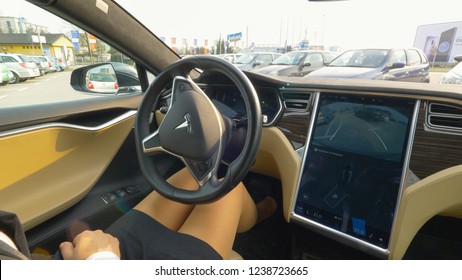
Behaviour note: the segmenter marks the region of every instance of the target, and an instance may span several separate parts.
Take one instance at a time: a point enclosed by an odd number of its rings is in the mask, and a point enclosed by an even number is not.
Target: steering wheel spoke
[[[146,155],[150,155],[159,152],[163,151],[163,149],[160,142],[160,138],[158,134],[158,130],[157,130],[151,134],[143,139],[142,143],[143,151]]]

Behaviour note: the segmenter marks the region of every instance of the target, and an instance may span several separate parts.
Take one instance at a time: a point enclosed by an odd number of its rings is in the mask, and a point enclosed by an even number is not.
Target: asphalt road
[[[437,72],[430,72],[430,83],[439,83],[442,77],[445,73]]]
[[[51,73],[16,84],[9,84],[5,86],[0,86],[0,107],[7,107],[20,104],[25,105],[30,104],[47,103],[67,100],[87,98],[92,98],[88,95],[79,93],[72,90],[70,84],[71,70],[67,70],[62,72]]]

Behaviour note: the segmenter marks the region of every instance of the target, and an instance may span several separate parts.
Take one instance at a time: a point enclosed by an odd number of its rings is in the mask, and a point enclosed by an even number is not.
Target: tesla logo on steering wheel
[[[176,129],[187,128],[187,132],[190,134],[194,133],[193,132],[193,129],[191,119],[191,117],[189,113],[187,113],[184,117],[185,121],[176,127],[175,126],[175,131]]]

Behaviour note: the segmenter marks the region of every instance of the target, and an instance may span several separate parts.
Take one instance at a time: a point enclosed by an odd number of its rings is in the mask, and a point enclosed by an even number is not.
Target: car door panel
[[[52,218],[29,230],[26,233],[27,238],[31,251],[44,254],[53,254],[57,250],[60,243],[65,240],[72,240],[75,235],[84,230],[89,229],[105,229],[116,219],[128,211],[142,199],[151,191],[151,187],[145,181],[138,167],[138,163],[136,155],[134,136],[133,130],[131,131],[113,159],[102,175],[88,193],[79,202]],[[136,190],[123,196],[111,201],[105,201],[103,198],[110,194],[114,194],[118,191],[123,190],[129,188]]]
[[[25,232],[32,252],[47,254],[52,254],[57,251],[60,243],[64,240],[71,240],[80,232],[87,229],[105,229],[117,219],[132,208],[151,192],[152,188],[145,179],[140,170],[136,153],[134,134],[132,130],[107,168],[89,192],[76,204],[52,218]],[[161,173],[168,177],[184,166],[177,158],[162,154],[155,157],[156,165]],[[108,196],[115,196],[114,200],[107,201]]]
[[[8,211],[16,213],[27,230],[50,218],[79,201],[91,188],[96,182],[109,164],[132,128],[134,123],[135,111],[129,111],[116,118],[96,127],[79,126],[63,123],[50,123],[4,132],[0,135],[0,145],[3,151],[0,161],[4,171],[4,175],[0,181],[0,204],[2,209]],[[21,200],[15,199],[20,196]]]

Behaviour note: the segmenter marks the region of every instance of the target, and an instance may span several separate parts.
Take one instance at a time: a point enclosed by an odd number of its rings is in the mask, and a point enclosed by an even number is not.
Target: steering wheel
[[[261,137],[262,119],[259,99],[253,86],[247,77],[241,70],[225,60],[211,56],[194,56],[182,59],[172,64],[159,74],[149,87],[139,107],[135,123],[135,133],[137,154],[141,170],[145,178],[154,189],[163,196],[175,201],[191,204],[197,204],[211,202],[223,196],[233,189],[244,177],[251,167],[256,156]],[[229,136],[232,123],[222,116],[205,93],[201,89],[188,75],[194,69],[199,69],[203,71],[216,71],[228,77],[237,87],[241,93],[245,103],[248,120],[246,138],[241,152],[234,161],[229,164],[226,174],[223,178],[218,178],[218,171]],[[167,153],[181,160],[189,170],[199,185],[198,190],[190,191],[177,188],[168,183],[162,176],[156,167],[154,160],[151,156],[158,153]],[[151,113],[157,107],[162,92],[173,80],[170,106],[161,124],[158,126]],[[150,122],[153,118],[154,132],[150,131]]]

